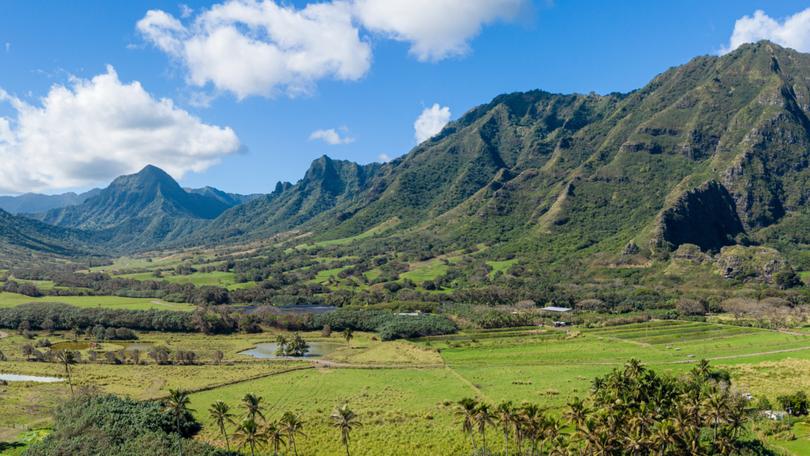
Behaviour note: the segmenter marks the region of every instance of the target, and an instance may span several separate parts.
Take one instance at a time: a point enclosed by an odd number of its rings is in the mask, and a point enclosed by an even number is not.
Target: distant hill
[[[100,253],[98,248],[93,244],[94,238],[92,233],[52,226],[23,216],[14,215],[0,209],[0,264],[7,268],[9,264],[16,265],[21,261],[30,260],[42,255],[73,256],[90,256]]]
[[[107,187],[78,205],[51,210],[38,217],[43,222],[61,227],[85,230],[95,232],[99,242],[117,249],[142,249],[152,247],[164,241],[180,238],[192,232],[198,223],[213,219],[230,207],[239,203],[239,196],[229,195],[212,188],[197,192],[187,192],[169,175],[157,167],[149,165],[136,174],[118,177]]]
[[[32,214],[45,212],[49,210],[68,206],[81,204],[87,199],[98,194],[101,189],[92,189],[92,190],[79,194],[72,192],[53,195],[49,195],[33,193],[27,193],[15,196],[0,196],[0,209],[4,210],[12,214]]]
[[[205,196],[211,198],[217,199],[224,203],[230,207],[249,202],[265,195],[256,193],[244,195],[235,193],[230,193],[208,186],[201,188],[193,189],[186,188],[185,190],[190,193]]]

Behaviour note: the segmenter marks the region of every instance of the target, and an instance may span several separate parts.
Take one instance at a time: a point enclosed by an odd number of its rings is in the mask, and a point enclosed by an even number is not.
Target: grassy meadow
[[[373,334],[358,333],[348,346],[337,333],[328,339],[315,332],[302,334],[309,340],[341,342],[340,348],[322,358],[303,360],[258,360],[239,353],[260,343],[274,341],[275,332],[248,335],[212,336],[193,334],[139,333],[138,347],[164,346],[173,350],[196,350],[200,363],[192,366],[158,366],[146,357],[145,365],[78,364],[74,369],[75,384],[141,399],[161,398],[171,387],[192,390],[192,407],[205,428],[198,438],[219,444],[220,436],[205,410],[216,400],[223,400],[239,410],[240,398],[249,392],[263,396],[268,419],[277,419],[284,411],[295,411],[304,419],[306,436],[297,442],[301,454],[330,455],[341,451],[337,432],[328,418],[333,408],[347,402],[358,415],[363,425],[353,433],[352,455],[414,455],[459,454],[467,448],[455,413],[455,402],[464,397],[474,397],[494,403],[507,400],[535,402],[557,414],[574,396],[585,396],[593,378],[622,365],[630,358],[637,358],[657,370],[678,375],[688,370],[702,357],[730,372],[738,390],[775,399],[777,395],[810,388],[810,334],[790,333],[701,322],[653,321],[645,323],[593,329],[532,327],[503,330],[480,330],[410,341],[380,342]],[[0,436],[6,439],[47,425],[50,409],[69,394],[66,384],[11,383],[2,389],[3,401],[0,410]],[[53,376],[64,375],[60,364],[25,362],[18,346],[25,342],[21,335],[11,334],[0,340],[0,348],[10,360],[0,363],[0,372]],[[796,441],[768,441],[789,454],[802,455],[810,443],[810,435],[804,423],[795,426]],[[128,343],[105,343],[96,349],[107,351],[126,350]],[[73,340],[68,334],[40,335],[54,343]],[[213,352],[223,352],[222,364],[213,364]],[[25,415],[16,412],[24,404],[30,404]],[[493,430],[491,439],[499,439]]]

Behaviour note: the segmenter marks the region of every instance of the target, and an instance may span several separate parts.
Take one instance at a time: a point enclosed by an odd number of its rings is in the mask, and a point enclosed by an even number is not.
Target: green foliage
[[[778,396],[777,400],[782,408],[788,413],[793,416],[806,416],[810,411],[810,400],[809,402],[807,396],[803,391],[799,391],[789,395]]]
[[[45,456],[71,454],[101,454],[113,456],[132,454],[162,456],[182,448],[183,454],[194,456],[216,456],[229,454],[205,444],[187,439],[199,431],[200,426],[189,412],[181,417],[178,436],[174,417],[157,402],[141,402],[109,395],[96,395],[80,394],[59,407],[56,413],[52,433],[41,442],[30,447],[26,454],[32,456]]]

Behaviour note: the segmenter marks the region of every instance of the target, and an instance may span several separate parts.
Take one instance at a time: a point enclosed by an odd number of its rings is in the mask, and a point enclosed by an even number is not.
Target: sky
[[[639,88],[657,74],[699,55],[722,54],[746,42],[766,39],[810,53],[810,1],[684,0],[678,2],[538,0],[337,0],[320,2],[232,0],[179,2],[6,0],[0,3],[0,177],[0,193],[55,193],[107,185],[117,175],[135,172],[147,164],[159,165],[188,187],[214,186],[235,193],[270,193],[278,180],[297,182],[313,160],[322,155],[364,163],[399,157],[470,109],[502,93],[539,89],[560,93],[625,92]]]

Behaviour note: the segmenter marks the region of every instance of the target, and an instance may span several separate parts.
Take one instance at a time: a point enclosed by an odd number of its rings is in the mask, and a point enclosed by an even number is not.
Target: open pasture
[[[153,309],[158,310],[193,311],[196,307],[190,304],[169,302],[154,298],[142,298],[111,296],[54,296],[32,297],[14,293],[0,292],[0,307],[14,307],[22,304],[44,302],[57,302],[85,308],[103,308],[137,310],[146,310]]]
[[[161,397],[170,388],[191,389],[194,413],[205,425],[201,438],[218,443],[220,438],[206,411],[214,400],[224,400],[238,411],[241,398],[250,391],[264,397],[268,419],[277,419],[285,411],[295,411],[304,419],[306,436],[297,442],[300,454],[336,454],[341,450],[339,438],[328,417],[333,408],[347,401],[364,424],[353,434],[352,455],[415,455],[460,454],[465,445],[453,404],[463,397],[475,397],[493,403],[509,400],[519,404],[528,400],[559,414],[571,398],[586,395],[593,379],[623,365],[629,358],[636,358],[655,369],[677,375],[687,372],[700,358],[710,359],[715,366],[729,370],[738,388],[756,395],[763,394],[774,400],[776,395],[810,387],[806,372],[810,365],[810,336],[701,322],[653,321],[647,323],[601,328],[550,328],[536,327],[465,331],[458,334],[407,341],[381,342],[367,333],[357,333],[352,343],[320,359],[296,361],[260,361],[239,353],[257,344],[274,340],[274,333],[209,336],[198,334],[139,333],[139,343],[165,346],[175,350],[196,350],[203,364],[192,366],[137,365],[82,364],[75,366],[75,383],[142,399]],[[25,341],[13,333],[0,341],[0,348],[11,358],[0,366],[4,371],[53,376],[63,375],[59,364],[24,362],[16,346]],[[11,386],[9,405],[33,396],[46,395],[51,398],[67,394],[67,384]],[[22,431],[29,425],[41,425],[47,416],[47,409],[41,409],[22,422],[2,423],[6,432]],[[326,340],[317,332],[302,333],[308,340],[343,342],[337,334]],[[224,365],[213,365],[210,356],[216,349],[224,353]],[[114,351],[125,342],[103,344]],[[51,337],[53,343],[63,340],[58,334]]]

